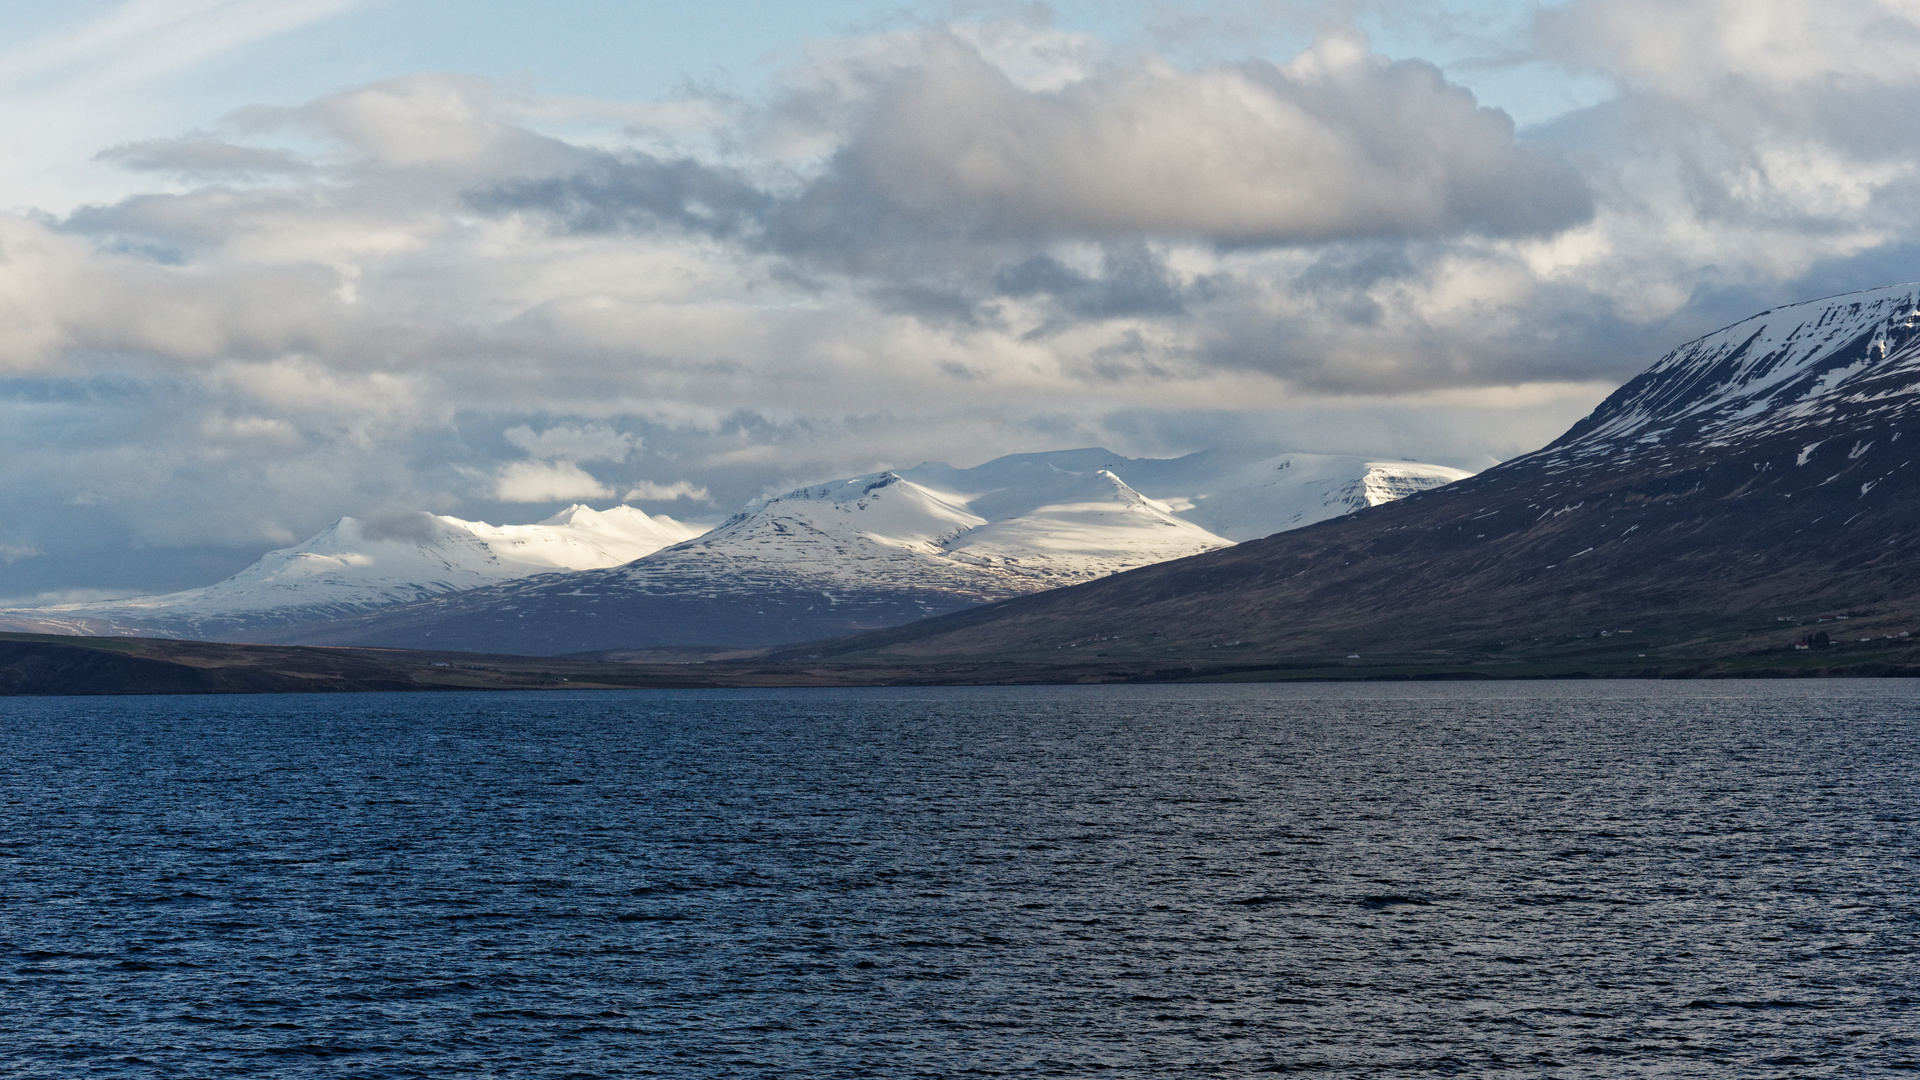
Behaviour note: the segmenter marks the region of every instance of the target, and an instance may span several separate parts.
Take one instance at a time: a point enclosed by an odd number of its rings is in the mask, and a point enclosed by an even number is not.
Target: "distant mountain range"
[[[214,585],[181,592],[111,601],[0,611],[0,629],[96,635],[136,635],[223,640],[237,634],[249,638],[271,626],[313,622],[534,575],[619,565],[703,533],[704,529],[623,506],[600,512],[577,504],[537,524],[500,526],[425,513],[406,513],[368,522],[345,516],[300,546],[268,552],[248,568]]]
[[[1129,459],[1098,449],[1006,456],[966,470],[937,463],[839,480],[756,502],[709,533],[620,567],[517,581],[387,608],[310,627],[290,627],[276,640],[307,644],[353,644],[555,655],[682,647],[745,648],[833,637],[1085,581],[1230,545],[1239,538],[1306,524],[1468,475],[1438,466],[1301,454],[1246,461],[1211,452],[1174,459]]]
[[[1880,650],[1903,657],[1920,635],[1920,356],[1920,286],[1904,284],[1771,310],[1681,346],[1621,388],[1551,445],[1445,487],[1334,520],[1195,557],[810,649],[828,662],[1092,664],[1131,677],[1202,662],[1278,671],[1394,663],[1498,666],[1516,657],[1592,655],[1615,670],[1659,670],[1671,655],[1792,655],[1796,649]]]
[[[622,507],[599,514],[579,506],[536,526],[496,527],[421,514],[375,529],[346,518],[302,547],[271,553],[245,572],[204,590],[125,601],[0,612],[0,628],[26,631],[125,634],[286,643],[371,645],[550,654],[687,646],[750,647],[836,636],[1093,579],[1341,515],[1470,475],[1438,465],[1295,453],[1249,461],[1209,451],[1176,459],[1133,459],[1090,449],[1005,457],[966,470],[935,463],[814,485],[755,503],[710,532]]]
[[[1920,350],[1920,285],[1899,285],[1770,310],[1674,349],[1547,447],[1463,479],[1426,467],[1295,456],[1234,463],[1206,453],[1169,461],[1131,461],[1096,450],[1013,457],[968,470],[933,465],[813,486],[755,504],[720,528],[619,566],[518,579],[290,628],[377,643],[554,653],[658,644],[805,642],[705,664],[695,680],[718,685],[1095,681],[1203,678],[1377,678],[1595,674],[1912,674],[1920,671]],[[46,643],[21,642],[29,685],[59,686],[72,658]],[[662,663],[648,677],[681,686],[695,669]],[[823,631],[895,623],[830,642]]]

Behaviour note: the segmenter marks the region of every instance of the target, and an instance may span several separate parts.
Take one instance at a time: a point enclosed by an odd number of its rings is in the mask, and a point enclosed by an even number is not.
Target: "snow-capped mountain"
[[[1673,450],[1697,442],[1720,448],[1798,430],[1820,430],[1895,419],[1909,414],[1920,379],[1920,284],[1905,284],[1772,309],[1681,346],[1613,394],[1588,417],[1540,453],[1542,461],[1569,463],[1608,458],[1620,461],[1671,456]]]
[[[1003,457],[965,470],[932,462],[901,471],[900,476],[937,489],[967,492],[980,511],[992,517],[1017,513],[1011,506],[1065,477],[1106,469],[1122,477],[1135,491],[1165,504],[1170,513],[1219,537],[1238,542],[1317,522],[1443,485],[1472,474],[1461,470],[1414,462],[1371,461],[1357,456],[1293,453],[1248,460],[1209,450],[1172,459],[1129,459],[1098,448]]]
[[[1920,632],[1920,415],[1920,286],[1909,283],[1768,310],[1676,348],[1622,387],[1553,443],[1419,498],[1187,560],[1012,602],[965,618],[900,628],[844,647],[902,658],[1046,658],[1066,643],[1124,636],[1121,628],[1152,628],[1151,656],[1204,656],[1229,642],[1241,659],[1389,654],[1496,662],[1511,649],[1556,649],[1630,632],[1631,659],[1658,668],[1665,647],[1748,656],[1791,655],[1795,639],[1827,621],[1810,650],[1842,633],[1848,647],[1896,649]],[[1145,633],[1101,648],[1108,658],[1146,654]]]
[[[99,634],[140,633],[187,637],[259,633],[268,625],[330,618],[534,575],[619,565],[701,534],[704,529],[623,506],[600,512],[577,504],[537,524],[500,526],[425,513],[404,514],[372,521],[344,517],[299,546],[268,552],[246,569],[214,585],[181,592],[111,601],[0,611],[0,626],[40,631]]]
[[[803,487],[756,503],[712,531],[622,567],[519,581],[381,610],[349,620],[295,629],[286,641],[400,645],[506,652],[555,653],[678,645],[747,646],[820,638],[1014,597],[1229,546],[1235,538],[1208,529],[1208,521],[1243,537],[1319,521],[1466,475],[1443,467],[1316,455],[1288,455],[1246,462],[1207,452],[1178,459],[1128,459],[1100,449],[1009,456],[965,469],[934,463]]]
[[[1017,487],[965,485],[940,488],[888,471],[805,488],[756,504],[704,536],[595,576],[652,592],[662,582],[698,579],[706,589],[717,579],[770,580],[832,596],[838,591],[946,594],[968,603],[999,599],[1209,550],[1232,543],[1175,516],[1166,505],[1141,495],[1109,470],[1074,472],[1052,469]]]
[[[1472,475],[1468,471],[1409,461],[1372,461],[1343,455],[1288,454],[1243,464],[1185,476],[1169,468],[1163,478],[1150,469],[1140,482],[1175,507],[1180,516],[1234,541],[1250,540],[1326,520],[1430,490]]]

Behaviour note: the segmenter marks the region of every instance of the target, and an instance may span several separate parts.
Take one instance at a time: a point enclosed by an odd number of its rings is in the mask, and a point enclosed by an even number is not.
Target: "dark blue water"
[[[1891,682],[1529,684],[10,700],[0,713],[0,1076],[616,1077],[1223,1076],[1295,1070],[1350,1076],[1860,1076],[1920,1068],[1920,685]]]

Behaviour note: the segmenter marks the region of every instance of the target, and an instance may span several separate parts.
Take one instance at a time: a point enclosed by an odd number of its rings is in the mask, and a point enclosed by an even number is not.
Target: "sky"
[[[1920,0],[1569,0],[1557,4],[1247,0],[1027,4],[600,0],[84,0],[0,9],[0,601],[45,603],[205,585],[337,519],[419,509],[500,523],[538,520],[575,501],[712,521],[764,493],[931,459],[967,466],[1007,453],[1101,445],[1128,455],[1328,451],[1481,468],[1544,444],[1674,345],[1776,304],[1920,278]]]

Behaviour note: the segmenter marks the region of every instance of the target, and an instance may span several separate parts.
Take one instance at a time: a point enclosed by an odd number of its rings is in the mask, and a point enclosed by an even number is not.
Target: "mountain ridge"
[[[1442,488],[1303,529],[1067,589],[782,655],[919,663],[988,657],[1034,661],[1097,641],[1111,661],[1169,663],[1235,649],[1251,664],[1307,659],[1339,663],[1378,654],[1492,658],[1542,641],[1627,640],[1657,663],[1660,649],[1701,634],[1748,638],[1764,649],[1791,649],[1818,619],[1846,615],[1847,633],[1888,642],[1920,630],[1920,442],[1920,286],[1900,285],[1769,310],[1673,349],[1549,445]]]
[[[811,485],[758,500],[710,531],[622,507],[603,512],[576,505],[534,525],[496,526],[425,514],[399,515],[369,523],[345,517],[302,545],[268,553],[241,573],[209,587],[161,596],[0,612],[0,629],[218,639],[297,644],[409,646],[551,653],[691,645],[749,647],[870,629],[1116,573],[1137,566],[1230,545],[1232,540],[1331,516],[1468,475],[1446,467],[1333,455],[1294,454],[1244,460],[1207,452],[1174,459],[1131,459],[1097,448],[1005,456],[964,470],[936,462]],[[1140,475],[1170,502],[1134,489],[1115,469]],[[1215,523],[1229,535],[1217,535],[1192,519]]]
[[[344,516],[302,544],[270,551],[240,572],[213,585],[172,593],[96,602],[0,610],[0,628],[94,634],[153,634],[186,637],[258,632],[274,624],[306,622],[543,573],[618,565],[701,534],[703,529],[620,505],[602,512],[576,503],[535,524],[502,526],[419,512],[366,521]]]
[[[351,644],[561,654],[693,646],[733,650],[821,638],[885,626],[1117,573],[1137,566],[1231,544],[1181,515],[1213,515],[1256,527],[1348,513],[1358,503],[1395,494],[1392,485],[1433,486],[1467,474],[1439,466],[1304,454],[1225,462],[1204,453],[1176,459],[1129,459],[1093,448],[1003,457],[963,470],[935,462],[800,488],[756,502],[709,533],[625,566],[554,578],[527,579],[289,631],[281,640],[307,644]],[[1172,501],[1134,490],[1122,472],[1140,473]]]

